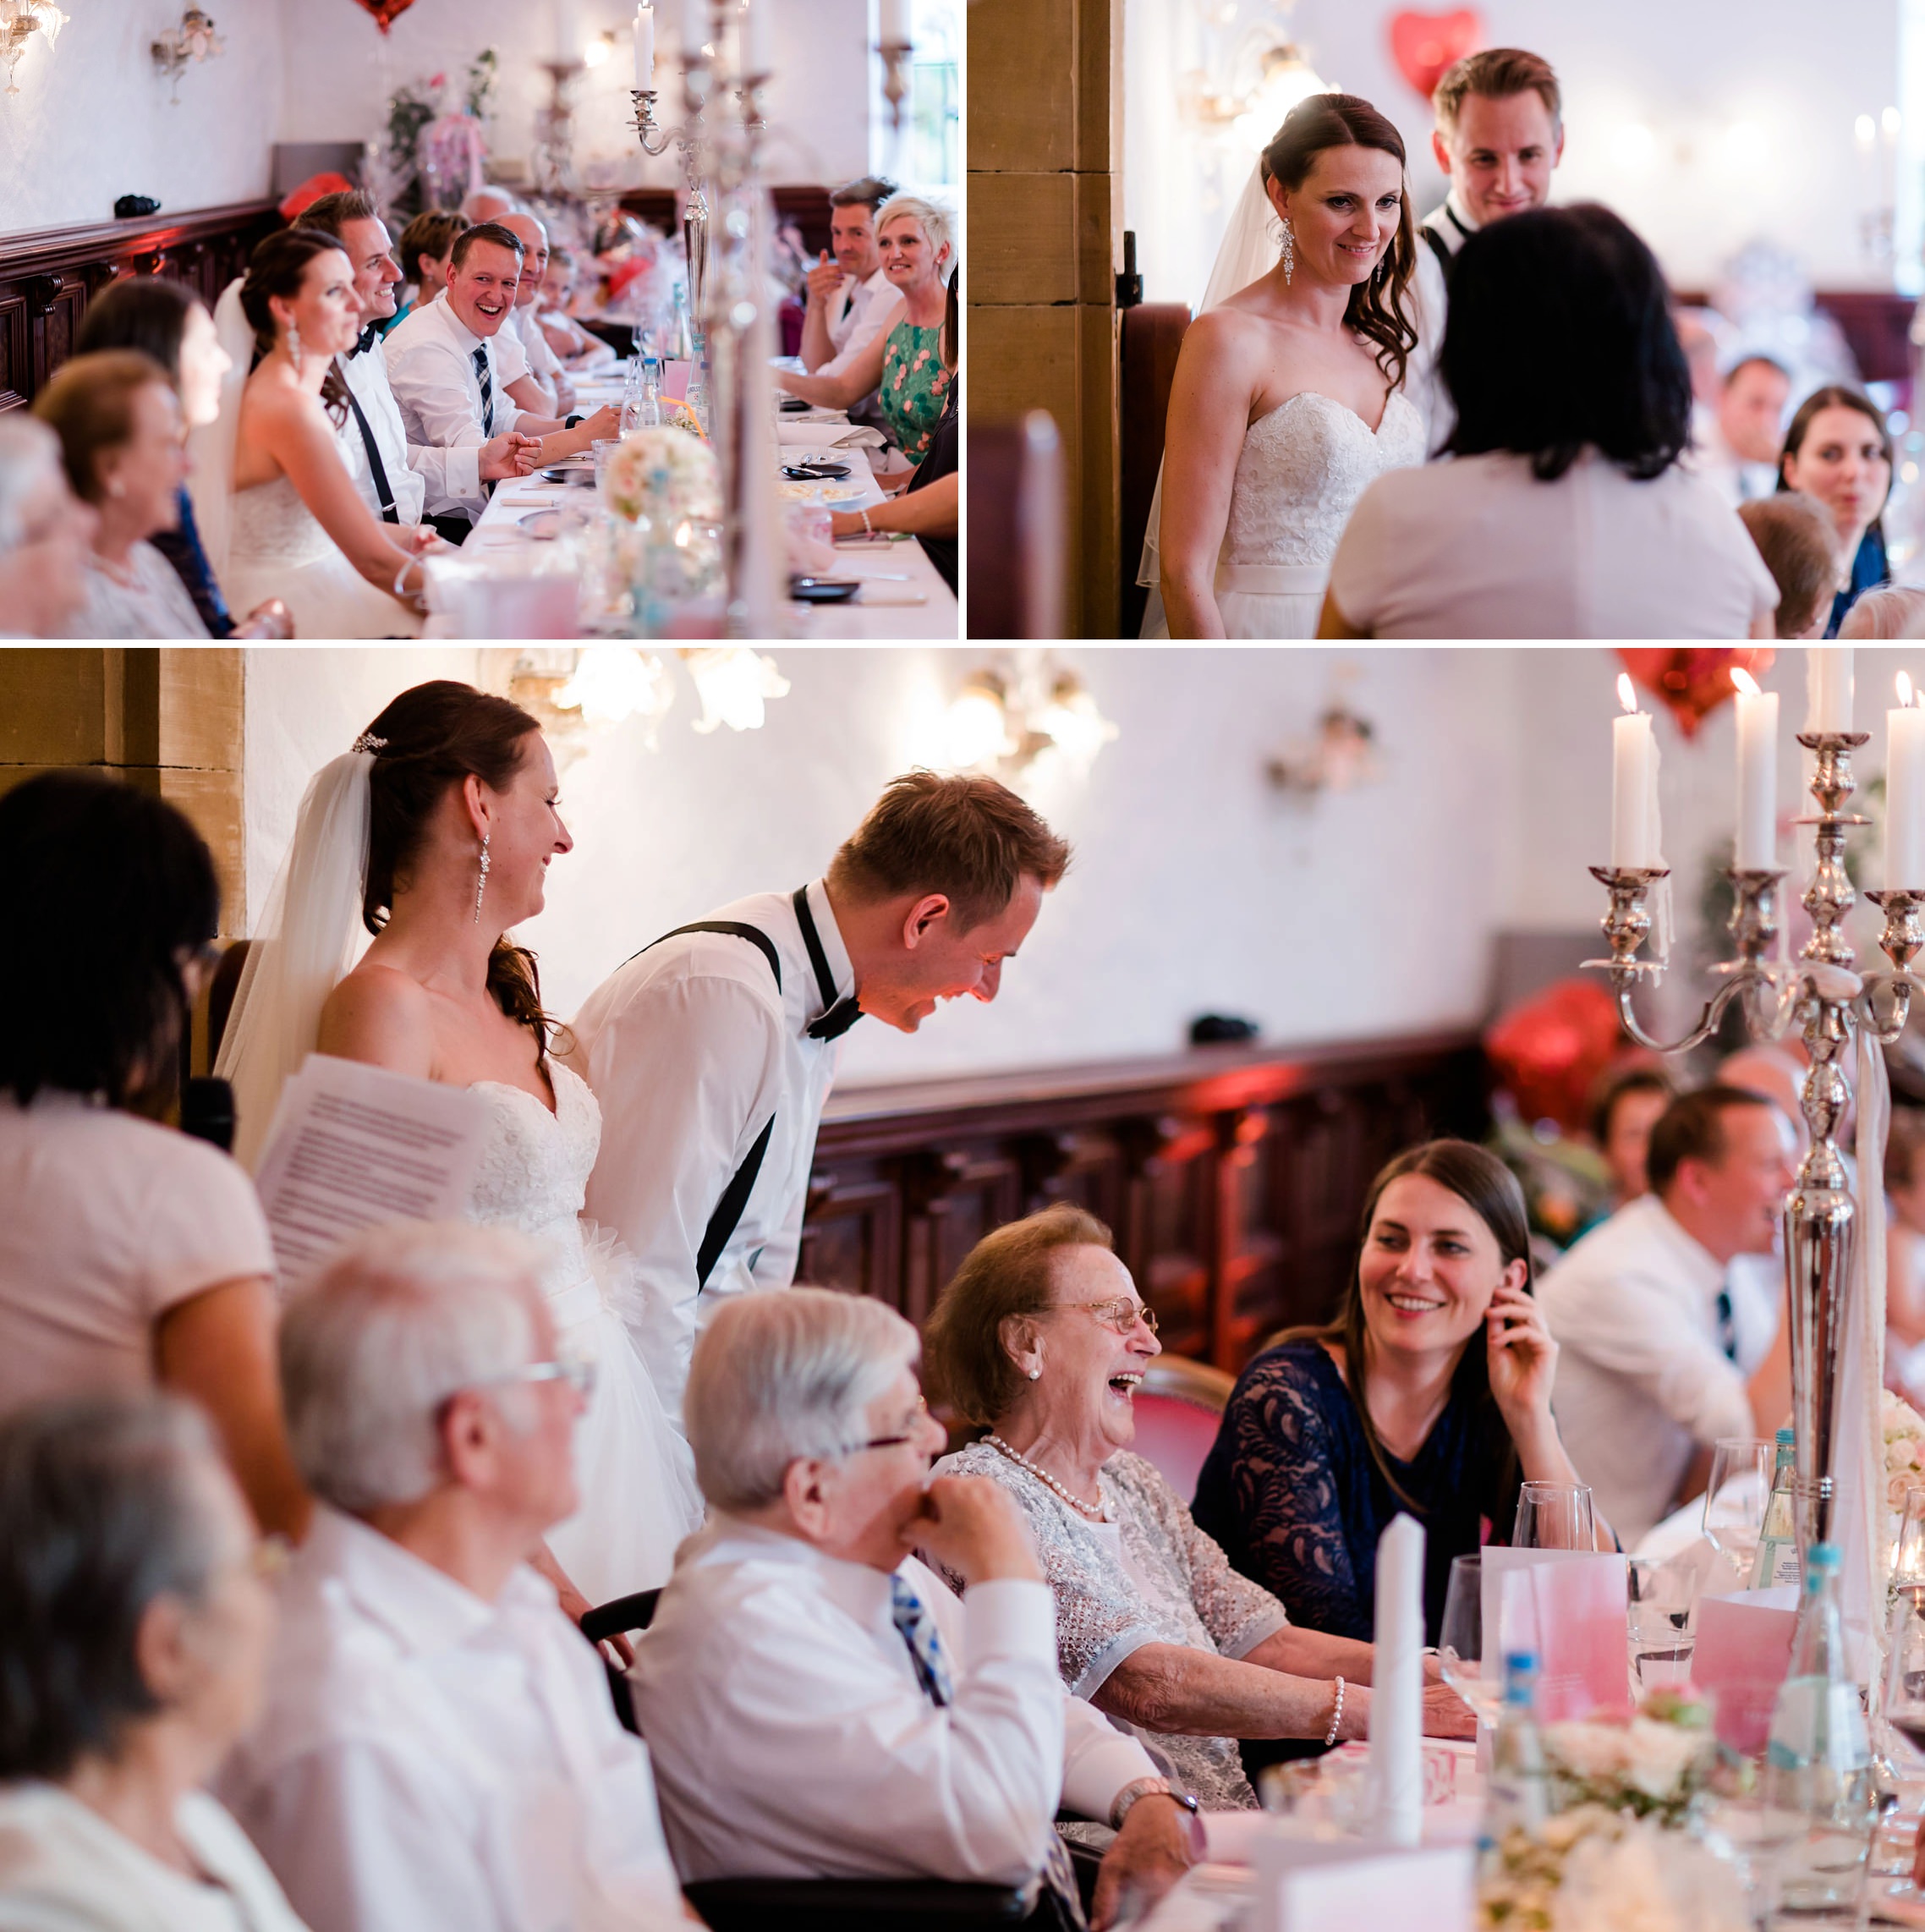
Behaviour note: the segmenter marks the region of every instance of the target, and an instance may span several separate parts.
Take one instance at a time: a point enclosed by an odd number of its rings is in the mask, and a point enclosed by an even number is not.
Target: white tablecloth
[[[863,579],[865,588],[849,603],[821,605],[785,603],[782,622],[784,634],[808,641],[955,639],[959,636],[958,602],[918,541],[899,535],[892,540],[859,539],[838,544],[836,577]],[[524,541],[517,524],[533,511],[571,501],[586,504],[591,493],[579,485],[546,483],[538,475],[498,485],[469,541],[488,550]],[[804,418],[785,419],[785,435],[792,436],[798,424],[820,425],[820,438],[803,444],[785,440],[782,458],[793,464],[812,453],[848,464],[852,474],[842,486],[862,493],[831,506],[841,510],[874,506],[886,501],[864,447],[834,447],[835,439],[852,426],[843,412],[815,410]],[[619,404],[622,388],[619,379],[578,384],[578,409],[587,414],[607,401]]]

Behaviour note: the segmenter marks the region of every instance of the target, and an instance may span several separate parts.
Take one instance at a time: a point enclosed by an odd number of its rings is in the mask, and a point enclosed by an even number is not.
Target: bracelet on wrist
[[[1346,1679],[1340,1674],[1335,1680],[1335,1699],[1330,1725],[1323,1741],[1326,1748],[1332,1747],[1337,1743],[1344,1710],[1346,1691]]]

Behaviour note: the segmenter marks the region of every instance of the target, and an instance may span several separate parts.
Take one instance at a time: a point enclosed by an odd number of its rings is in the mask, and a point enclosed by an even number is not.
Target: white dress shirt
[[[557,380],[566,381],[566,372],[540,327],[535,305],[515,307],[503,329],[504,335],[511,326],[526,360],[528,372],[553,393]]]
[[[443,448],[410,444],[390,381],[381,343],[378,340],[365,351],[339,358],[344,380],[360,404],[379,448],[400,524],[420,524],[428,501],[482,500],[478,444]],[[353,412],[337,434],[357,490],[377,517],[382,513],[371,464]]]
[[[305,1932],[268,1869],[246,1837],[217,1803],[200,1792],[189,1792],[174,1814],[177,1835],[206,1875],[204,1881],[163,1863],[81,1802],[55,1786],[30,1781],[0,1789],[0,1932]]]
[[[526,368],[518,342],[511,358],[500,332],[485,341],[469,330],[443,299],[412,311],[385,339],[384,351],[393,399],[398,406],[408,445],[442,451],[477,447],[514,426],[522,412],[507,392],[507,384]],[[425,494],[425,514],[478,513],[485,506],[486,494],[478,478],[478,458],[473,475],[445,467],[438,497],[431,485]],[[473,359],[476,349],[485,345],[491,374],[492,412],[491,426],[484,422],[480,381]]]
[[[726,1296],[792,1282],[817,1131],[839,1057],[839,1043],[808,1037],[807,1027],[827,1009],[787,892],[753,895],[705,916],[760,929],[776,945],[782,963],[781,991],[761,950],[735,936],[699,933],[665,940],[633,957],[594,991],[571,1024],[575,1043],[566,1060],[590,1084],[603,1111],[601,1148],[586,1190],[586,1217],[617,1234],[640,1265],[643,1348],[670,1415],[679,1424],[682,1395],[698,1329]],[[718,1200],[772,1117],[771,1137],[740,1221],[698,1294],[697,1253]],[[821,880],[808,886],[809,903],[838,998],[853,990],[853,970]]]
[[[680,1922],[680,1891],[661,1837],[647,1751],[617,1721],[602,1662],[559,1611],[553,1589],[530,1570],[518,1570],[491,1604],[376,1530],[320,1507],[287,1578],[266,1710],[222,1772],[221,1792],[314,1932],[661,1932]]]
[[[1628,1550],[1668,1512],[1693,1453],[1722,1438],[1756,1435],[1746,1386],[1775,1340],[1776,1320],[1768,1257],[1743,1257],[1728,1271],[1675,1220],[1655,1195],[1630,1203],[1577,1243],[1546,1275],[1537,1290],[1548,1326],[1560,1348],[1553,1406],[1571,1461]],[[1736,1361],[1725,1354],[1718,1299],[1721,1289],[1730,1295]]]
[[[864,281],[846,276],[842,288],[828,305],[828,331],[836,354],[814,372],[818,375],[840,375],[869,346],[898,321],[904,298],[880,267]]]
[[[798,1539],[720,1515],[686,1544],[630,1673],[639,1722],[650,1745],[668,1841],[688,1882],[726,1876],[925,1877],[1018,1885],[1039,1870],[1059,1803],[1105,1822],[1124,1786],[1158,1773],[1142,1746],[1064,1692],[1056,1671],[1054,1603],[1046,1583],[1014,1579],[975,1584],[963,1602],[914,1558],[898,1568],[935,1621],[954,1683],[953,1703],[939,1708],[924,1689],[892,1611],[890,1574],[827,1556]]]

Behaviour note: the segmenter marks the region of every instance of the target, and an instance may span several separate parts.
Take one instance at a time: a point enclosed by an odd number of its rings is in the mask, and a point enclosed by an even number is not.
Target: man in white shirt
[[[533,215],[517,211],[501,217],[501,223],[524,243],[524,256],[514,307],[503,327],[504,337],[512,329],[526,357],[529,379],[539,400],[528,406],[564,418],[575,406],[574,389],[538,325],[536,313],[549,259],[548,235],[545,226]]]
[[[559,1609],[553,1588],[526,1566],[547,1530],[576,1509],[572,1436],[585,1403],[579,1364],[555,1360],[555,1333],[540,1293],[541,1256],[531,1243],[504,1230],[416,1223],[379,1228],[352,1242],[287,1313],[281,1332],[282,1367],[294,1457],[318,1500],[314,1524],[286,1577],[268,1704],[222,1774],[222,1792],[312,1932],[665,1932],[683,1916],[678,1884],[662,1840],[647,1751],[617,1721],[604,1665]]]
[[[378,325],[394,314],[401,272],[393,257],[392,239],[370,198],[357,189],[324,195],[304,210],[294,225],[332,234],[348,257],[365,327],[356,348],[337,360],[351,398],[351,414],[337,437],[359,492],[382,520],[400,525],[420,524],[428,497],[480,497],[480,483],[521,475],[517,453],[526,451],[531,461],[538,440],[509,429],[485,444],[443,449],[409,444],[390,384]]]
[[[590,447],[595,440],[618,435],[617,412],[606,406],[591,417],[569,416],[564,421],[526,413],[507,392],[512,366],[526,367],[517,343],[518,365],[504,365],[496,344],[518,292],[524,249],[519,238],[496,223],[485,223],[465,231],[453,244],[447,288],[442,298],[412,311],[387,337],[384,347],[388,377],[411,443],[446,450],[482,446],[509,429],[539,439],[535,464],[549,464]],[[449,475],[441,495],[428,495],[424,515],[452,541],[459,541],[485,505],[485,484],[468,490],[461,475]]]
[[[897,192],[893,184],[876,177],[866,177],[831,192],[831,239],[835,261],[824,260],[809,271],[801,355],[804,369],[811,373],[838,375],[875,339],[899,320],[903,299],[882,270],[875,230],[876,211]]]
[[[1646,1162],[1653,1193],[1632,1202],[1582,1239],[1546,1275],[1538,1290],[1547,1323],[1560,1348],[1553,1405],[1571,1459],[1627,1548],[1703,1484],[1714,1444],[1722,1437],[1769,1438],[1790,1409],[1789,1350],[1778,1306],[1783,1286],[1744,1258],[1769,1255],[1779,1244],[1780,1217],[1793,1179],[1791,1125],[1771,1101],[1739,1089],[1713,1085],[1679,1097],[1653,1128]]]
[[[601,1152],[589,1183],[586,1213],[618,1235],[640,1264],[644,1353],[671,1417],[677,1417],[697,1329],[721,1299],[754,1287],[786,1287],[794,1279],[814,1141],[845,1031],[865,1013],[910,1033],[946,999],[994,999],[1004,960],[1013,957],[1070,859],[1068,848],[1016,794],[989,778],[914,772],[895,780],[821,879],[791,893],[765,892],[736,902],[641,950],[593,992],[572,1024],[568,1062],[592,1085],[604,1115]]]
[[[1098,1883],[1093,1922],[1105,1924],[1127,1891],[1153,1898],[1177,1878],[1192,1857],[1191,1813],[1138,1742],[1065,1692],[1056,1671],[1054,1605],[1020,1512],[1006,1491],[982,1478],[928,1478],[945,1433],[929,1416],[915,1376],[916,1331],[880,1302],[807,1288],[738,1298],[717,1316],[698,1349],[688,1388],[688,1428],[711,1523],[685,1545],[630,1673],[638,1719],[656,1769],[665,1828],[685,1880],[754,1876],[919,1877],[1014,1885],[1037,1880],[1068,1896],[1052,1824],[1060,1805],[1121,1828]],[[960,1603],[910,1551],[919,1546],[969,1583]]]
[[[1468,56],[1445,72],[1434,93],[1433,154],[1451,183],[1445,201],[1423,220],[1417,233],[1417,272],[1413,281],[1418,343],[1412,358],[1410,392],[1428,420],[1434,453],[1454,428],[1454,414],[1437,371],[1448,309],[1447,287],[1456,255],[1470,235],[1490,222],[1546,205],[1564,145],[1560,83],[1548,61],[1523,49],[1494,47]]]

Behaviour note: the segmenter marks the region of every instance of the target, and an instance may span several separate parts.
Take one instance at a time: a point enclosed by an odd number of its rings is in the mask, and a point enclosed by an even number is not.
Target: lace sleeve
[[[1281,1354],[1251,1364],[1225,1413],[1224,1425],[1231,1505],[1241,1534],[1245,1567],[1286,1605],[1293,1622],[1323,1632],[1368,1640],[1372,1633],[1360,1596],[1339,1507],[1333,1460],[1338,1452],[1313,1382],[1301,1364]]]

